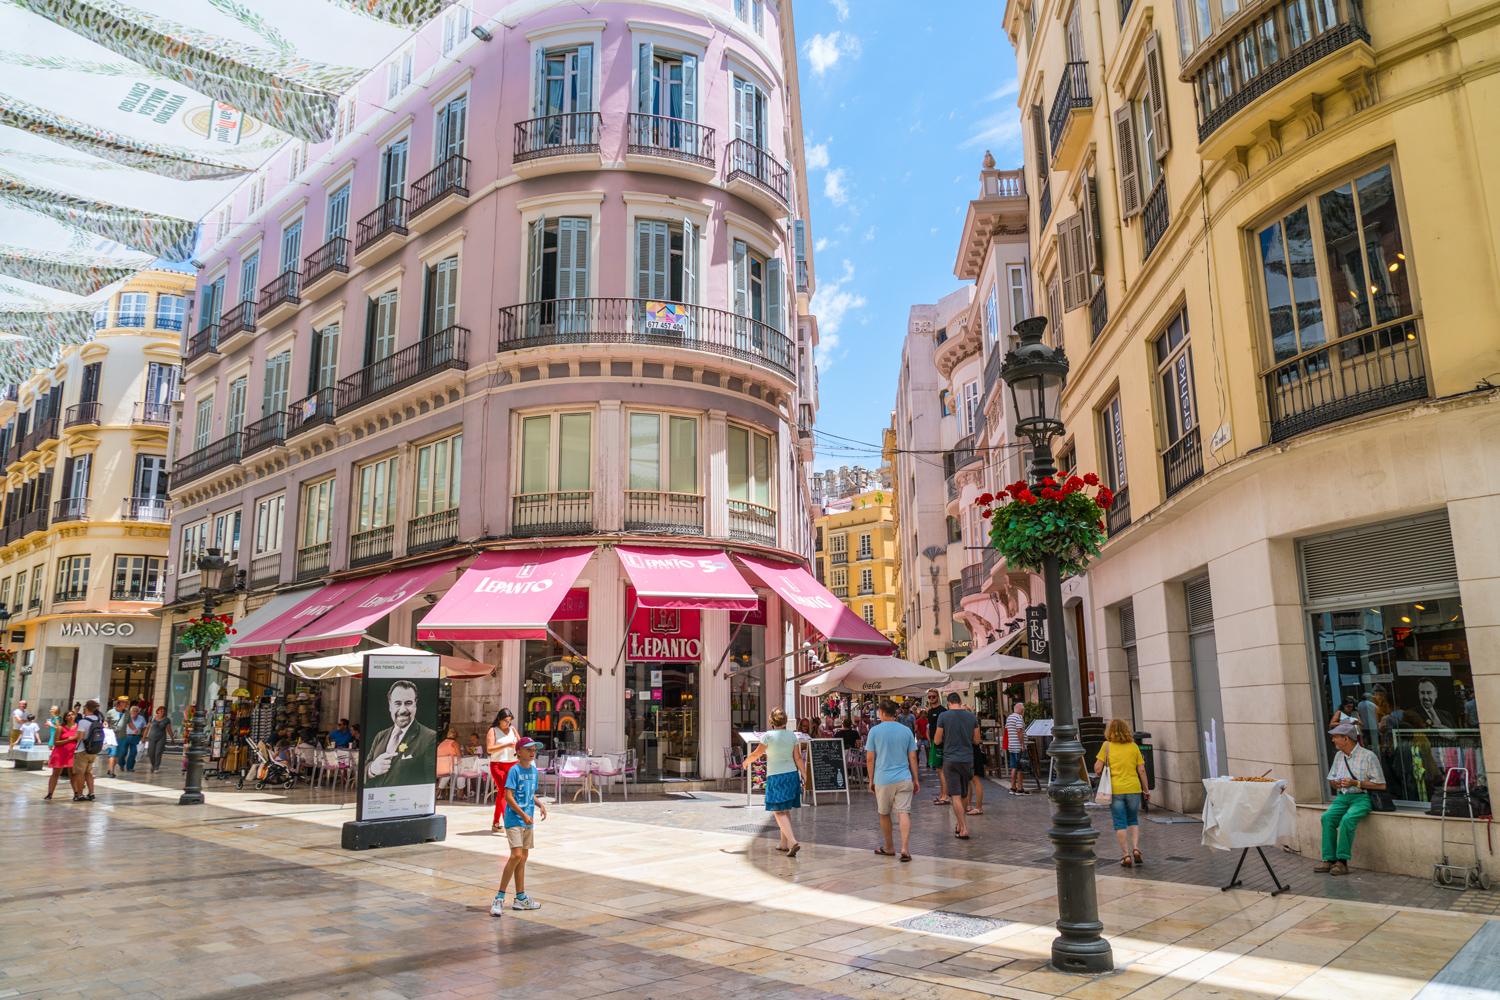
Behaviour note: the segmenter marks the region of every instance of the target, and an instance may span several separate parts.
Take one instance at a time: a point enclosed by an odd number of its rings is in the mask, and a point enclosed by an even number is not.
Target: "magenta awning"
[[[824,637],[833,651],[852,654],[863,653],[885,654],[894,651],[894,644],[840,601],[800,565],[776,562],[742,555],[737,557],[748,572],[761,583],[776,593],[814,629]]]
[[[442,599],[431,610],[418,627],[418,640],[470,641],[546,637],[549,623],[594,551],[593,546],[583,548],[502,550],[482,552]]]
[[[367,630],[408,600],[419,595],[445,574],[457,569],[465,556],[360,579],[361,587],[345,596],[339,604],[317,620],[300,628],[286,640],[285,653],[298,653],[339,649],[358,645]]]
[[[340,581],[323,587],[277,617],[230,644],[229,655],[238,658],[262,655],[275,655],[282,651],[282,644],[298,631],[311,625],[340,605],[344,599],[367,586],[369,578]]]
[[[753,611],[758,607],[758,597],[723,551],[686,548],[649,548],[620,545],[615,548],[620,561],[635,590],[639,606],[648,608]]]

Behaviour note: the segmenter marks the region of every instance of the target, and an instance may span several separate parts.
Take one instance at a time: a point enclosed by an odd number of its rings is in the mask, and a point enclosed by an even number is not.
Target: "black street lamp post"
[[[189,741],[186,753],[186,774],[184,788],[179,800],[179,805],[195,805],[204,803],[202,784],[208,752],[208,707],[205,703],[207,691],[207,660],[212,644],[201,646],[196,644],[192,646],[198,653],[195,706],[189,732]],[[201,579],[208,580],[211,574],[220,574],[229,563],[219,548],[209,548],[196,560]],[[214,615],[214,603],[220,589],[205,584],[201,589],[203,600],[203,617]]]
[[[1112,948],[1102,934],[1095,881],[1097,833],[1084,807],[1092,792],[1087,781],[1082,780],[1084,751],[1080,741],[1068,670],[1058,555],[1049,553],[1043,564],[1054,725],[1049,753],[1056,765],[1048,793],[1054,807],[1053,824],[1047,835],[1054,845],[1059,912],[1058,935],[1052,946],[1052,966],[1060,971],[1075,973],[1101,973],[1113,970]],[[1034,316],[1015,325],[1021,343],[1006,355],[1000,374],[1010,391],[1016,416],[1015,430],[1027,439],[1033,451],[1027,477],[1033,486],[1056,472],[1050,441],[1065,431],[1060,416],[1060,392],[1067,378],[1068,362],[1063,350],[1041,343],[1047,319]]]

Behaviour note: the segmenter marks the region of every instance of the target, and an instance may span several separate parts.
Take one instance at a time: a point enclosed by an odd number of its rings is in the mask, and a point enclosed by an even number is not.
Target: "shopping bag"
[[[1102,806],[1107,806],[1111,804],[1112,796],[1112,776],[1108,761],[1108,751],[1106,742],[1106,766],[1102,769],[1099,781],[1094,797],[1095,803]]]
[[[103,746],[106,751],[118,747],[118,739],[114,730],[107,728],[104,731],[104,742]]]

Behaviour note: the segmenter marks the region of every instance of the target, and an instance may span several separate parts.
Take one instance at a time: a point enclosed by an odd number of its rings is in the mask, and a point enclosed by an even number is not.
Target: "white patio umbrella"
[[[429,655],[429,651],[400,646],[388,646],[375,650],[358,651],[354,650],[293,662],[287,667],[292,674],[310,680],[319,680],[358,676],[362,673],[364,656],[368,653],[376,653],[400,655]],[[440,655],[440,669],[443,677],[471,677],[484,676],[495,670],[493,665],[454,656]]]
[[[832,692],[847,692],[857,694],[875,694],[892,693],[919,687],[938,687],[947,681],[944,674],[896,657],[867,654],[859,654],[833,667],[802,686],[799,691],[805,696],[820,697]]]
[[[949,682],[968,684],[1008,680],[1021,676],[1049,673],[1051,667],[1045,662],[1025,659],[1001,653],[997,650],[1003,640],[998,640],[973,652],[946,671]]]

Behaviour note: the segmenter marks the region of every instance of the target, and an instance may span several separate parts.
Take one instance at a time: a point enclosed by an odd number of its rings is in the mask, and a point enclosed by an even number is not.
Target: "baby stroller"
[[[246,737],[245,742],[253,760],[247,771],[241,773],[236,788],[243,788],[247,779],[251,774],[255,775],[254,784],[255,789],[263,789],[269,786],[279,786],[288,790],[294,787],[298,779],[298,774],[289,765],[275,759],[272,750],[268,744],[263,741],[256,742]]]

